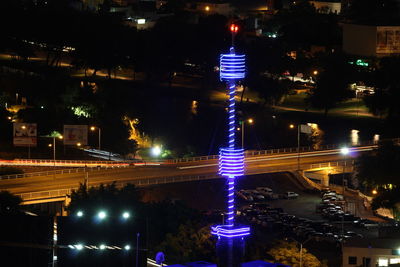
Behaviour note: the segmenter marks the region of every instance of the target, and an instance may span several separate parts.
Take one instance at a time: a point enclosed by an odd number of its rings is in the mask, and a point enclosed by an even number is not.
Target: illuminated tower
[[[243,251],[243,237],[250,234],[250,227],[246,226],[239,226],[235,224],[235,178],[244,175],[244,149],[235,147],[235,126],[236,122],[235,115],[235,105],[236,83],[245,77],[245,55],[240,55],[235,53],[234,44],[234,38],[238,30],[238,26],[232,24],[230,28],[232,35],[232,46],[229,54],[221,54],[220,59],[220,79],[228,84],[229,103],[228,108],[228,147],[220,148],[219,163],[219,174],[227,178],[228,187],[227,194],[227,218],[224,225],[217,225],[212,227],[212,234],[218,237],[217,249],[220,262],[219,266],[227,267],[240,266],[241,251]]]

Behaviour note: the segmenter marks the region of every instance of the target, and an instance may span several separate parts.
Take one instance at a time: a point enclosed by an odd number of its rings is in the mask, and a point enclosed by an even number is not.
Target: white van
[[[286,198],[290,199],[291,198],[296,198],[300,195],[294,192],[292,192],[288,191],[290,192],[286,192],[285,197]]]

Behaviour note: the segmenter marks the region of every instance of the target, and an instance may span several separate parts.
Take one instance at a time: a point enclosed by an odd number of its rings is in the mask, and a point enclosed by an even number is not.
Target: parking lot
[[[237,179],[236,190],[254,190],[258,187],[267,187],[281,197],[288,191],[299,194],[298,198],[286,199],[247,201],[236,195],[236,205],[239,212],[236,220],[251,226],[253,230],[262,233],[260,237],[269,242],[275,238],[286,238],[302,242],[308,241],[306,247],[322,259],[325,258],[335,262],[340,252],[341,242],[349,238],[366,237],[378,237],[378,224],[374,222],[363,221],[348,215],[348,220],[342,220],[333,212],[325,214],[321,210],[317,213],[316,209],[323,199],[320,191],[310,192],[304,192],[300,184],[288,173],[277,173],[242,177]],[[171,184],[144,188],[144,201],[159,201],[165,199],[182,200],[192,207],[213,214],[214,223],[220,223],[225,218],[221,214],[226,210],[226,181],[221,179]],[[337,262],[329,266],[336,266]],[[254,205],[256,201],[261,204]]]

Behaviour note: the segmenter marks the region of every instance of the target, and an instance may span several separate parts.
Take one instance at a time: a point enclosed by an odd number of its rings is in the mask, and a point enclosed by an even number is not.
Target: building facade
[[[343,246],[342,267],[376,267],[390,266],[394,264],[400,264],[400,239],[385,239],[377,238],[375,239],[351,239],[345,242]]]
[[[196,2],[190,2],[186,4],[186,10],[193,12],[205,14],[205,15],[210,14],[218,14],[226,16],[230,16],[233,12],[233,8],[229,2],[215,1],[198,1]]]
[[[341,12],[341,7],[342,3],[339,1],[340,2],[321,1],[310,1],[310,5],[311,4],[316,8],[317,12],[327,14],[332,13],[336,14],[340,14]]]
[[[343,24],[343,51],[348,54],[353,55],[369,57],[379,57],[395,55],[400,55],[400,26],[383,26],[367,25],[347,24]]]

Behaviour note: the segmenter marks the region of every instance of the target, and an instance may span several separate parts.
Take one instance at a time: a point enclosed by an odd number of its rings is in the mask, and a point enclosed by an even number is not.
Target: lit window
[[[389,263],[387,258],[379,258],[378,261],[378,266],[389,266]]]
[[[390,260],[390,264],[400,264],[400,258],[393,258],[391,259]]]

